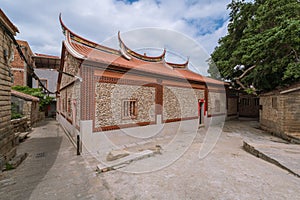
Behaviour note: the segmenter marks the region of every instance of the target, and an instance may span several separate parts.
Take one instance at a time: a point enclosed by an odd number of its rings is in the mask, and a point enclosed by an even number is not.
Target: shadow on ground
[[[16,170],[7,171],[3,173],[2,183],[0,189],[0,193],[1,199],[11,199],[14,197],[13,199],[30,199],[31,194],[38,185],[42,181],[44,177],[54,164],[58,154],[63,137],[59,136],[60,137],[49,137],[31,138],[26,141],[26,145],[21,144],[18,150],[19,153],[24,152],[30,152],[27,158]],[[43,121],[39,126],[47,125],[47,121]]]

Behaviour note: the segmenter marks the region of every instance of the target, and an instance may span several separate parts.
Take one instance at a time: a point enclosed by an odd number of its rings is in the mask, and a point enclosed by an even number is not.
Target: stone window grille
[[[272,108],[277,110],[277,97],[272,97]]]
[[[137,116],[137,101],[135,100],[129,99],[131,100],[123,100],[122,103],[122,119],[135,119]]]

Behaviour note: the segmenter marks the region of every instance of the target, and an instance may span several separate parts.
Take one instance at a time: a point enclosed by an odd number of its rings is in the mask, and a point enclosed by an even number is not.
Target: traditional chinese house
[[[162,50],[161,55],[153,57],[140,54],[128,48],[122,39],[119,32],[118,37],[120,49],[113,49],[90,41],[74,33],[66,27],[60,18],[61,24],[65,38],[62,44],[61,62],[57,88],[58,93],[57,102],[57,119],[68,132],[72,135],[87,133],[94,133],[136,127],[142,130],[166,123],[170,123],[187,120],[198,120],[200,125],[207,125],[216,119],[224,119],[226,115],[226,96],[224,87],[225,83],[202,76],[188,69],[188,61],[181,64],[168,62],[165,60],[166,50]]]

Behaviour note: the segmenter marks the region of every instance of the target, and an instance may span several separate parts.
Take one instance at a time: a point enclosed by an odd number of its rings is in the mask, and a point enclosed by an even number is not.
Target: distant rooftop
[[[58,69],[60,64],[60,57],[56,56],[43,54],[38,53],[34,53],[36,54],[32,57],[35,62],[36,69],[37,68],[41,68],[54,69]]]

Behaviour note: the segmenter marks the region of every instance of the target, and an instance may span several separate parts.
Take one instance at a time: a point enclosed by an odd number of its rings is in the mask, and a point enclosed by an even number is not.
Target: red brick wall
[[[24,60],[22,60],[18,52],[15,47],[14,52],[14,59],[12,63],[11,64],[12,68],[12,72],[14,76],[14,80],[13,84],[14,86],[17,85],[25,86],[27,85],[27,81],[25,77],[24,73],[27,73],[26,64]],[[28,43],[25,41],[19,41],[19,40],[17,41],[21,48],[23,53],[29,63],[29,64],[33,66],[33,62],[32,58],[33,54]],[[21,70],[18,70],[19,69]]]

